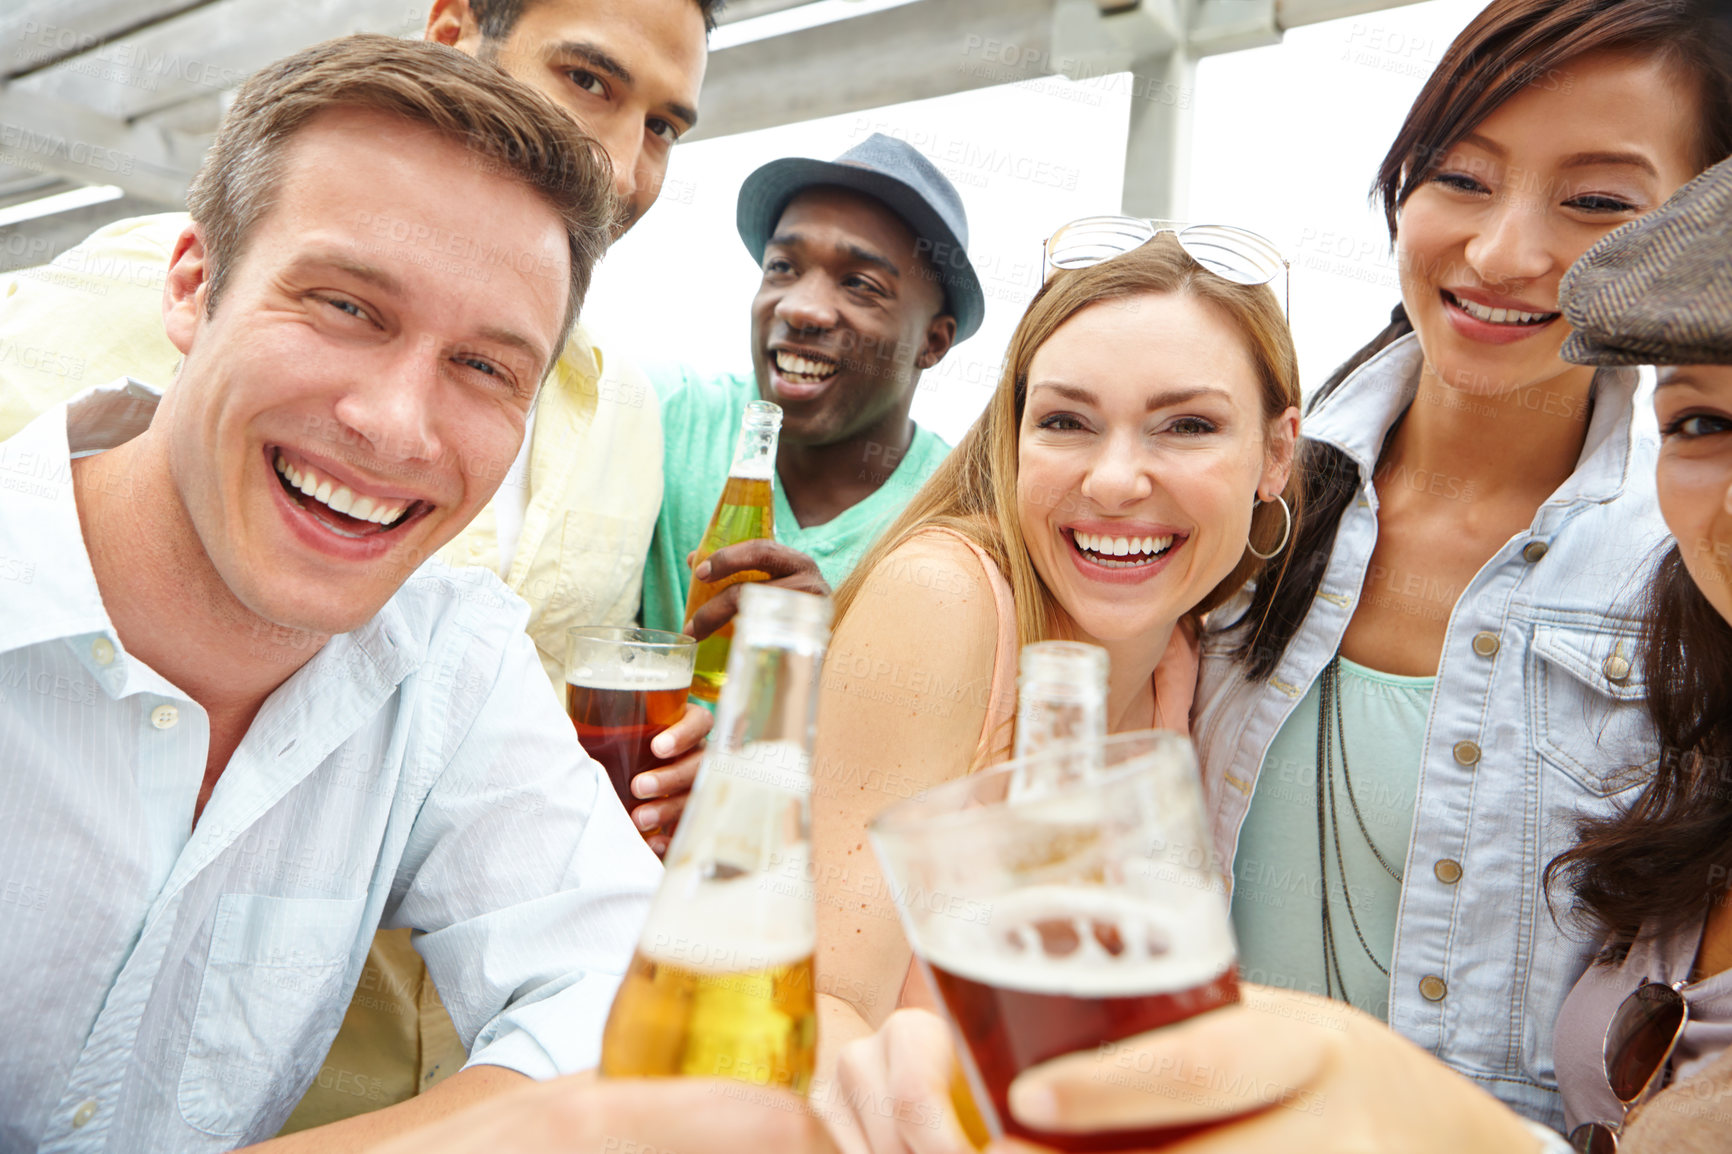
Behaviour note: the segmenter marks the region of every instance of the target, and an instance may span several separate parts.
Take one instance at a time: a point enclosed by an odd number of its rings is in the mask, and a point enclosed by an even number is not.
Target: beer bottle
[[[773,481],[782,409],[773,403],[759,400],[746,405],[728,479],[692,563],[694,569],[717,550],[745,540],[773,537]],[[709,702],[716,702],[726,675],[730,643],[734,630],[732,621],[699,643],[690,695]],[[693,579],[685,608],[685,621],[690,621],[694,613],[725,587],[742,582],[767,580],[770,574],[748,569],[713,583]]]
[[[1058,774],[1056,784],[1098,769],[1100,744],[1105,739],[1108,653],[1100,646],[1068,641],[1044,641],[1028,644],[1021,650],[1018,686],[1018,706],[1014,756],[1019,759],[1064,743],[1073,746],[1068,755],[1041,763],[1043,773]],[[1034,787],[1025,777],[1017,785]]]
[[[718,1076],[807,1093],[815,1061],[817,1029],[813,965],[817,925],[810,865],[810,764],[822,658],[832,609],[828,598],[762,585],[746,587],[715,728],[666,860],[666,873],[604,1030],[600,1068],[604,1077]]]

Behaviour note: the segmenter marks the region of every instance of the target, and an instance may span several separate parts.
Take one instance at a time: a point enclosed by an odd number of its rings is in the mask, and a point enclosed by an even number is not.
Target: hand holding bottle
[[[714,585],[740,573],[752,573],[748,579],[819,596],[830,596],[832,592],[813,557],[770,539],[755,539],[720,548],[695,567],[694,578]],[[732,621],[738,611],[741,585],[737,583],[723,588],[694,612],[683,631],[701,641]],[[688,555],[689,565],[697,554]]]

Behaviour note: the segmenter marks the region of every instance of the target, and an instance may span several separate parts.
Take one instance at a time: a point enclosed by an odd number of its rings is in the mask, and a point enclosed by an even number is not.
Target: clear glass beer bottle
[[[768,401],[750,401],[743,416],[728,479],[692,562],[694,569],[718,549],[747,540],[773,537],[773,481],[782,409]],[[732,621],[699,643],[690,695],[711,702],[716,702],[727,673],[729,649],[734,630]],[[768,580],[770,574],[750,569],[712,583],[693,579],[685,608],[685,620],[689,622],[696,611],[727,586],[743,582]]]
[[[1018,713],[1015,732],[1015,757],[1021,759],[1063,744],[1070,750],[1065,756],[1041,762],[1043,773],[1055,773],[1061,780],[1088,774],[1099,767],[1099,749],[1106,736],[1107,652],[1099,646],[1069,641],[1044,641],[1028,644],[1021,650],[1018,686]],[[1035,783],[1024,781],[1018,785],[1032,789]]]
[[[745,588],[716,726],[666,859],[666,873],[604,1030],[600,1071],[607,1076],[717,1076],[807,1093],[816,1055],[817,1027],[813,965],[817,921],[810,865],[810,765],[822,659],[832,610],[829,599],[759,584]]]

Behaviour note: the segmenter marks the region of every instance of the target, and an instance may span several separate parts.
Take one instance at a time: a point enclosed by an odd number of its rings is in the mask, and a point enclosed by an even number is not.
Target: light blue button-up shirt
[[[1646,719],[1641,664],[1636,655],[1640,592],[1666,531],[1655,501],[1653,422],[1634,422],[1637,370],[1602,368],[1594,377],[1592,413],[1576,470],[1538,510],[1529,529],[1508,541],[1463,589],[1451,612],[1428,717],[1390,971],[1390,1025],[1524,1113],[1554,1128],[1563,1125],[1552,1059],[1553,1026],[1562,1000],[1591,958],[1595,941],[1568,921],[1569,894],[1558,894],[1559,927],[1548,910],[1540,879],[1545,864],[1573,843],[1577,816],[1606,814],[1658,764],[1658,741]],[[1340,645],[1376,544],[1378,498],[1371,479],[1387,433],[1414,397],[1421,365],[1419,342],[1409,335],[1368,362],[1306,420],[1305,435],[1340,446],[1359,468],[1361,494],[1345,510],[1316,600],[1269,681],[1251,684],[1224,651],[1233,634],[1206,637],[1195,732],[1212,809],[1214,848],[1230,864],[1270,742]]]
[[[69,457],[119,445],[149,424],[157,393],[134,382],[85,393],[0,445],[0,1151],[220,1151],[273,1135],[315,1075],[348,1005],[376,927],[409,927],[472,1058],[541,1078],[594,1065],[604,1018],[634,945],[661,869],[576,741],[523,630],[527,609],[489,573],[427,565],[366,626],[333,638],[264,702],[195,826],[192,821],[210,735],[204,709],[126,650],[107,615],[85,550],[71,487]]]

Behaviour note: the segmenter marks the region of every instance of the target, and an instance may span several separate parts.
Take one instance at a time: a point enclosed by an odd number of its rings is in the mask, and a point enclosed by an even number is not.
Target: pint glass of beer
[[[635,775],[664,763],[651,752],[650,740],[682,717],[693,672],[697,643],[688,635],[629,627],[587,626],[567,629],[566,691],[568,712],[584,749],[604,767],[617,794],[628,810],[638,803],[629,786]]]
[[[1030,1129],[1014,1121],[1007,1107],[1010,1084],[1023,1070],[1052,1058],[1105,1045],[1237,1001],[1236,955],[1222,877],[1209,847],[1196,762],[1188,739],[1152,730],[1104,739],[1098,769],[1079,781],[1033,761],[1072,757],[1060,746],[947,784],[886,810],[871,825],[872,842],[886,870],[905,931],[953,1029],[971,1090],[992,1135],[1025,1138],[1067,1151],[1125,1150],[1160,1145],[1199,1128],[1059,1134]],[[1030,783],[1057,782],[1047,790],[1030,790]]]

